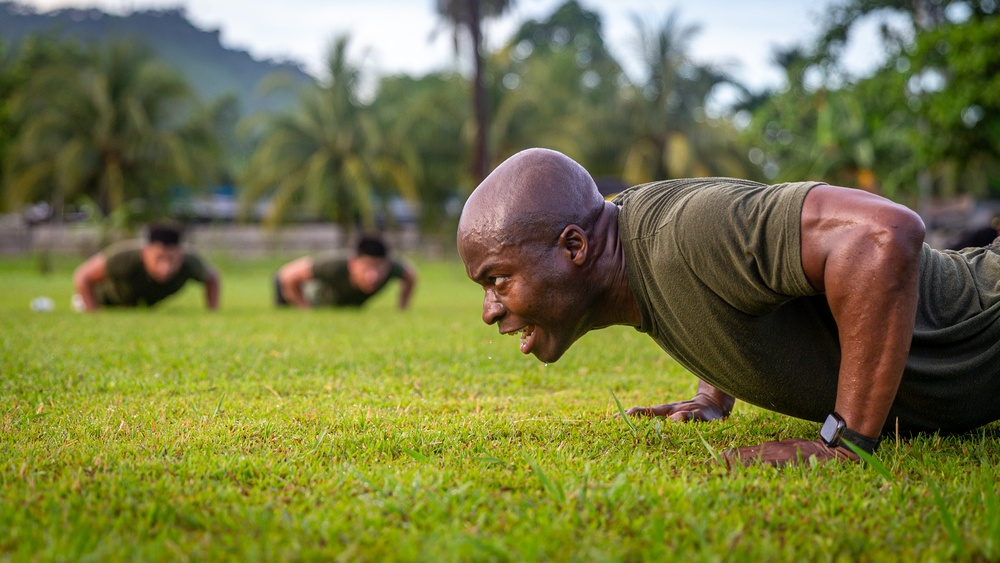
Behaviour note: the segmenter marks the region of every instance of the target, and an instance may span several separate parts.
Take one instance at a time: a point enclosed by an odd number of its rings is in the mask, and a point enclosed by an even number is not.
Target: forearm
[[[81,297],[85,311],[94,311],[98,309],[98,304],[94,290],[93,285],[82,279],[76,278],[74,280],[74,286],[77,294]]]
[[[205,291],[206,307],[210,310],[216,310],[219,304],[220,288],[220,281],[218,277],[214,277],[205,282]]]
[[[916,274],[910,275],[905,270],[900,272],[895,282],[887,286],[868,288],[868,299],[863,303],[845,303],[841,305],[841,316],[858,320],[840,323],[840,335],[842,352],[835,410],[845,421],[850,429],[873,438],[880,435],[901,381],[912,337],[917,298]]]
[[[918,295],[920,245],[907,240],[888,240],[874,236],[871,244],[857,246],[863,251],[849,256],[831,258],[827,266],[836,282],[827,284],[827,296],[838,325],[841,353],[836,410],[851,430],[873,438],[880,435],[901,381],[912,339]]]
[[[413,284],[403,284],[400,291],[400,296],[398,305],[400,310],[405,310],[408,308],[413,288]]]
[[[280,288],[281,286],[282,295],[286,301],[299,308],[309,308],[310,306],[304,295],[303,289],[301,284],[291,283],[286,283],[282,282]]]

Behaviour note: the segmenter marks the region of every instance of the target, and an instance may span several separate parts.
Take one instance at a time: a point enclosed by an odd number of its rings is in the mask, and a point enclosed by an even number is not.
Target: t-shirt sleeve
[[[209,278],[210,268],[202,258],[195,254],[185,253],[182,268],[185,275],[189,278],[204,284]]]
[[[108,278],[115,280],[129,279],[137,269],[142,268],[141,256],[139,243],[132,241],[123,241],[112,245],[103,251],[106,260],[105,265],[105,270]]]
[[[130,274],[132,266],[136,260],[130,258],[125,252],[117,252],[106,255],[106,263],[105,268],[108,277],[114,279],[126,277]]]
[[[405,265],[401,262],[397,260],[392,260],[388,278],[402,278],[404,275],[406,270]]]
[[[318,280],[325,281],[332,284],[337,278],[338,261],[331,256],[321,255],[314,258],[312,266],[312,277]]]
[[[806,195],[816,182],[758,186],[754,189],[733,190],[721,185],[694,191],[679,207],[672,225],[680,254],[698,280],[735,308],[749,314],[763,314],[794,297],[816,294],[809,283],[801,264],[801,208]]]

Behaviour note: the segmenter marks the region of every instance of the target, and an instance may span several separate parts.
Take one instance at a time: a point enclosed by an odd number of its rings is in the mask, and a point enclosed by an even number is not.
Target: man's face
[[[351,283],[358,289],[367,294],[371,294],[375,292],[388,275],[391,265],[389,259],[364,255],[358,255],[348,261],[348,266]]]
[[[540,361],[555,362],[586,330],[586,308],[573,290],[574,282],[572,267],[562,248],[555,247],[545,248],[540,245],[502,246],[483,241],[479,236],[460,236],[459,251],[466,266],[467,275],[484,288],[483,321],[488,324],[497,324],[501,334],[520,334],[520,351],[525,354],[534,354]]]
[[[173,277],[181,268],[183,261],[183,250],[178,246],[166,246],[156,241],[145,245],[142,250],[142,258],[145,269],[149,276],[157,282],[164,283]]]

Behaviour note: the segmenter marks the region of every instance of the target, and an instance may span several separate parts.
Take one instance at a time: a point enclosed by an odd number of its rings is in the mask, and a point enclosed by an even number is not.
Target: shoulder
[[[412,272],[413,270],[406,262],[398,258],[390,259],[390,269],[389,273],[390,277],[403,277],[407,271]]]
[[[342,264],[346,264],[348,260],[348,256],[344,252],[336,251],[327,251],[318,253],[311,257],[312,263],[315,265]]]
[[[333,251],[334,252],[326,252],[315,255],[312,259],[311,268],[313,275],[320,278],[328,278],[347,270],[348,258],[341,253]]]
[[[109,259],[114,256],[118,256],[139,255],[142,248],[142,241],[137,239],[130,240],[125,240],[114,243],[105,248],[102,252]]]
[[[615,196],[612,201],[619,204],[637,197],[652,197],[658,195],[682,193],[689,191],[712,189],[737,189],[743,187],[764,187],[764,184],[750,180],[724,177],[706,177],[702,178],[683,178],[651,182],[633,186],[624,190]]]
[[[142,263],[141,251],[143,243],[139,240],[127,240],[115,243],[107,247],[102,252],[106,260],[107,267],[109,275],[122,275],[128,272],[130,268],[141,267]]]
[[[196,280],[204,282],[215,273],[209,262],[196,252],[189,251],[185,251],[184,256],[183,267],[190,277]]]
[[[639,185],[624,191],[612,201],[621,207],[623,216],[628,220],[633,216],[660,221],[673,218],[682,213],[688,217],[704,214],[727,213],[743,213],[749,210],[759,214],[762,209],[774,208],[778,210],[799,213],[806,194],[821,182],[800,182],[769,185],[750,180],[718,177],[670,180]]]

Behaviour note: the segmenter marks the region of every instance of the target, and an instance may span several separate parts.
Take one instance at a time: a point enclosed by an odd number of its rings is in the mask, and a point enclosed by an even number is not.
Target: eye
[[[504,275],[496,275],[489,277],[491,284],[495,287],[501,287],[508,280],[508,276]]]

